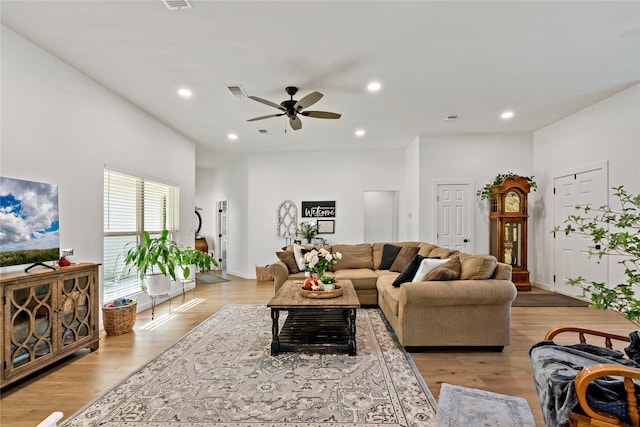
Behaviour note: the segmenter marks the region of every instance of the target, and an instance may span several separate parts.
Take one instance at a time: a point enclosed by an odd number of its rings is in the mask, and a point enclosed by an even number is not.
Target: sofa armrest
[[[400,301],[400,306],[456,306],[484,304],[502,304],[510,302],[515,299],[517,292],[515,285],[507,280],[499,280],[488,279],[484,280],[464,280],[444,281],[412,282],[401,284]]]
[[[288,279],[289,273],[288,268],[284,262],[280,260],[270,264],[269,271],[274,280],[274,292],[277,292],[284,282]]]
[[[492,276],[492,279],[503,280],[512,281],[512,266],[508,264],[500,262],[497,262],[496,267]]]

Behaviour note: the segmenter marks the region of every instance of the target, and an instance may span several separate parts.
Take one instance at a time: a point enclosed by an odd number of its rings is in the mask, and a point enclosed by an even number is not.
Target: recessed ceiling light
[[[509,119],[513,117],[514,115],[515,114],[511,111],[506,111],[502,113],[501,116],[502,119]]]
[[[368,84],[367,89],[371,92],[376,92],[380,90],[381,88],[381,84],[378,82],[372,82]]]
[[[228,139],[232,140],[236,140],[238,139],[238,135],[234,133],[230,133],[229,135],[228,133]]]
[[[362,129],[359,129],[355,131],[355,135],[359,137],[360,137],[364,136],[366,132]]]
[[[192,96],[192,91],[188,89],[184,88],[182,88],[178,90],[178,94],[183,97],[187,98]]]

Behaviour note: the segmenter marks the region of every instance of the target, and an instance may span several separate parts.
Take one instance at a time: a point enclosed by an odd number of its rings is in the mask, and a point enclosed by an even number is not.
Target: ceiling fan
[[[281,111],[280,113],[257,117],[246,120],[249,121],[255,121],[275,117],[286,115],[288,116],[290,125],[293,130],[299,130],[302,126],[302,121],[298,115],[317,118],[328,119],[339,119],[341,114],[331,112],[319,111],[303,111],[317,102],[323,97],[322,93],[315,91],[305,96],[299,100],[294,100],[293,96],[298,92],[298,88],[293,86],[289,86],[284,89],[291,98],[278,104],[255,96],[248,96],[249,98],[261,103],[271,106]]]

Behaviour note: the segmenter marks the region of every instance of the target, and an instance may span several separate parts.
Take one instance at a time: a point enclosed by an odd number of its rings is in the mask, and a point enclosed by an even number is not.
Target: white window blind
[[[104,301],[110,301],[130,295],[139,291],[140,287],[135,269],[128,272],[124,262],[128,248],[138,243],[144,230],[148,231],[152,236],[158,236],[164,228],[169,230],[171,236],[179,230],[179,188],[165,184],[105,169],[104,174],[104,246],[103,268],[104,272]]]

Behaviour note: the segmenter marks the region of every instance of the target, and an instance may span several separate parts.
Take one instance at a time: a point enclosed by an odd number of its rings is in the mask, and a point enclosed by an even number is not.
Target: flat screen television
[[[31,264],[42,264],[59,259],[59,222],[58,189],[57,185],[4,177],[0,177],[0,267]]]

